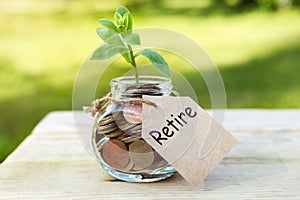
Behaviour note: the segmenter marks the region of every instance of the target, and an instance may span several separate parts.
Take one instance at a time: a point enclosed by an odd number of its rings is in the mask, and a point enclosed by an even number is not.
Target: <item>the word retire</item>
[[[155,141],[161,145],[162,145],[162,141],[167,140],[172,137],[175,133],[175,132],[179,132],[179,128],[188,125],[188,119],[190,118],[194,118],[197,116],[197,112],[192,110],[192,108],[190,107],[186,107],[184,110],[184,112],[180,112],[177,116],[173,117],[175,116],[172,114],[169,116],[173,118],[169,120],[168,118],[166,121],[166,126],[162,127],[161,130],[161,131],[154,130],[149,132],[149,134]]]

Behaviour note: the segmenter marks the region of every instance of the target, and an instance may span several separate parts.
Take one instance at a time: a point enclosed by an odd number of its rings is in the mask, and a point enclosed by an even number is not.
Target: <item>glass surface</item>
[[[142,104],[141,99],[143,95],[166,96],[170,94],[172,89],[172,84],[170,79],[162,77],[150,76],[141,76],[139,79],[139,84],[136,84],[134,77],[121,77],[112,80],[110,85],[113,99],[113,101],[105,106],[105,109],[97,114],[94,125],[92,141],[93,145],[93,149],[97,159],[105,170],[114,177],[118,179],[130,182],[149,182],[158,181],[170,177],[176,170],[170,165],[147,143],[141,138],[142,130]]]

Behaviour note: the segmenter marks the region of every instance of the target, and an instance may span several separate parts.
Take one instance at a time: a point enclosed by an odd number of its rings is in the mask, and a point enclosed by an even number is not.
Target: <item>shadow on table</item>
[[[232,186],[236,186],[243,187],[242,184],[249,185],[247,182],[258,184],[258,183],[263,185],[266,180],[274,176],[281,175],[287,172],[287,167],[284,161],[276,151],[280,145],[282,138],[280,135],[285,133],[278,132],[270,134],[276,134],[280,137],[269,137],[270,133],[261,133],[249,134],[245,133],[242,137],[237,137],[239,143],[229,154],[226,158],[222,161],[217,166],[198,187],[194,188],[177,173],[170,178],[159,182],[146,183],[155,186],[159,186],[173,188],[186,190],[190,187],[190,190],[209,191]]]
[[[224,187],[235,185],[241,185],[241,184],[260,179],[262,179],[262,184],[265,179],[270,177],[279,175],[287,172],[287,168],[285,163],[278,153],[279,152],[277,146],[280,145],[280,141],[277,141],[275,136],[270,137],[270,134],[285,134],[279,132],[277,133],[258,133],[250,134],[248,137],[246,133],[242,137],[238,137],[239,143],[232,151],[211,173],[206,179],[201,187],[204,190],[212,190]]]

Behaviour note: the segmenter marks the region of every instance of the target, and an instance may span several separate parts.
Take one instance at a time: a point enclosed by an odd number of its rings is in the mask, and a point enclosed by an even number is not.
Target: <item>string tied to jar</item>
[[[150,106],[157,107],[157,105],[153,102],[141,98],[137,98],[121,99],[117,100],[113,98],[112,97],[112,93],[110,92],[103,97],[99,99],[94,100],[91,104],[91,106],[83,106],[83,111],[87,113],[91,113],[92,118],[93,117],[95,116],[97,112],[102,112],[105,108],[106,107],[105,105],[110,102],[117,103],[144,103]]]

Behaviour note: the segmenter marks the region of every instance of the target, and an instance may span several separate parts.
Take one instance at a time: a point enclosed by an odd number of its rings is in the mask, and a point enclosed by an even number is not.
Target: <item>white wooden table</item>
[[[0,166],[0,199],[85,199],[300,199],[300,110],[227,110],[226,115],[225,126],[240,142],[206,179],[199,188],[192,188],[177,174],[171,178],[164,181],[153,183],[128,183],[115,180],[105,173],[100,166],[86,151],[82,146],[75,127],[73,113],[69,111],[63,112],[53,112],[47,115],[37,126],[32,133]],[[83,122],[80,126],[87,129],[92,119]]]

